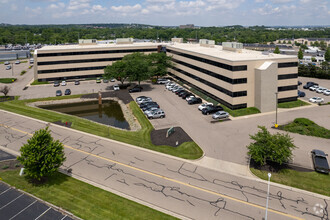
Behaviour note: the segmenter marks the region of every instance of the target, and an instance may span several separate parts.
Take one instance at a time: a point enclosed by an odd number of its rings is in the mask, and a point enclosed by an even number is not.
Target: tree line
[[[11,44],[23,44],[27,43],[34,44],[55,44],[78,43],[78,39],[94,39],[103,40],[119,38],[126,38],[130,37],[138,39],[149,39],[163,41],[168,41],[174,37],[178,37],[183,38],[186,42],[189,38],[196,39],[208,39],[213,40],[217,43],[228,41],[235,41],[243,43],[262,43],[271,42],[279,39],[306,38],[330,38],[330,28],[318,28],[307,31],[296,29],[287,29],[283,30],[277,29],[270,29],[264,26],[245,27],[241,26],[213,27],[201,27],[197,29],[182,29],[175,27],[167,27],[153,26],[147,27],[140,25],[131,26],[117,25],[104,26],[96,25],[14,25],[0,26],[0,45]]]

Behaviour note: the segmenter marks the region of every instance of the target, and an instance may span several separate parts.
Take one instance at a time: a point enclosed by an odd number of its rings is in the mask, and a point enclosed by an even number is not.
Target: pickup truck
[[[312,155],[312,158],[315,171],[327,174],[329,173],[329,164],[328,164],[326,156],[328,156],[328,155],[324,153],[324,152],[320,150],[315,149],[311,151]]]

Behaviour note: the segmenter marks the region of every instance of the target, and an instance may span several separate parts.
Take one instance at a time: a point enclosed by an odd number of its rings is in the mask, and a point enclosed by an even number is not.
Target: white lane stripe
[[[1,193],[0,194],[1,195],[11,189],[12,188],[8,188],[8,189]]]
[[[66,214],[61,220],[65,219],[67,216]]]
[[[23,193],[17,197],[5,205],[0,208],[0,210],[7,206],[19,198],[24,195]]]
[[[24,211],[32,205],[38,201],[36,199],[35,201],[23,209],[11,218],[8,220],[11,220]]]
[[[50,206],[48,209],[38,216],[35,220],[37,220],[38,219],[48,211],[52,208]]]

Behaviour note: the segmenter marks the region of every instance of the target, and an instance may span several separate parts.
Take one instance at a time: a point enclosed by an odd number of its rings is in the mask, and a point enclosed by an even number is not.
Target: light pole
[[[275,127],[276,129],[278,126],[277,120],[278,108],[278,92],[275,92],[276,98],[276,114]]]
[[[267,194],[266,209],[265,216],[265,220],[267,220],[267,216],[268,206],[269,196],[270,182],[271,173],[268,173],[268,187]]]
[[[12,78],[14,75],[13,70],[14,72],[13,68],[14,70],[14,60],[12,63],[12,68],[11,66],[12,72]]]

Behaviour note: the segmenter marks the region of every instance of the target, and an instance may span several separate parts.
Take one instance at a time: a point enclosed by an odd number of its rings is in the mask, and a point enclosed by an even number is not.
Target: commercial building
[[[103,69],[114,62],[121,59],[126,55],[135,52],[150,53],[164,51],[171,57],[175,66],[168,71],[172,76],[183,81],[193,87],[232,109],[237,109],[249,107],[257,107],[261,112],[273,111],[276,107],[276,92],[279,102],[293,101],[297,99],[297,93],[298,61],[296,56],[291,56],[247,50],[243,49],[242,44],[236,43],[224,43],[222,46],[214,45],[214,41],[208,40],[200,40],[199,44],[182,43],[182,39],[173,39],[171,43],[134,43],[131,41],[121,40],[114,44],[98,44],[86,41],[79,45],[57,46],[48,46],[38,50],[34,56],[35,64],[35,78],[40,81],[95,77],[100,76],[104,73]]]

